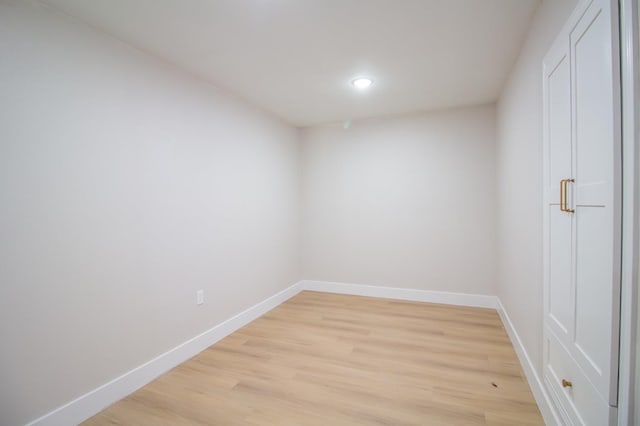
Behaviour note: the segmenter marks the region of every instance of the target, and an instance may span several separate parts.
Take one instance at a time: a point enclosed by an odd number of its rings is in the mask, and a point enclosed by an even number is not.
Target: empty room
[[[563,425],[640,426],[639,218],[640,160],[639,8],[637,0],[0,0],[0,426],[80,425]]]

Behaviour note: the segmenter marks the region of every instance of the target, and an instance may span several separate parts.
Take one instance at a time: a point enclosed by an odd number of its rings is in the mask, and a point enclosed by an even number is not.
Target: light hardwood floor
[[[425,425],[541,425],[543,421],[509,340],[495,310],[361,297],[304,291],[86,422],[90,425],[122,424],[128,425]]]

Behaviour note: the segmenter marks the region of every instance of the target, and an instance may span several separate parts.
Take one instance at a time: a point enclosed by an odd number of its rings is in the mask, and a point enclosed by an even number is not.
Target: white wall
[[[302,131],[303,207],[303,278],[308,279],[480,294],[495,294],[495,125],[495,106],[482,106],[413,116],[353,122],[347,131],[340,125],[308,128]]]
[[[522,341],[540,374],[542,363],[542,151],[542,60],[549,46],[575,6],[577,0],[545,0],[536,13],[526,41],[498,103],[497,117],[498,227],[498,294]]]
[[[299,280],[297,257],[299,237],[298,209],[299,181],[297,130],[109,38],[24,2],[0,1],[0,258],[0,425],[24,424],[166,351]],[[205,289],[206,304],[195,306],[195,290]]]

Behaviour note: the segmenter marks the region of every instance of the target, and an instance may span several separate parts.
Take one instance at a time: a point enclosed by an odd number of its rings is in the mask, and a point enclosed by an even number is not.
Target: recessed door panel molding
[[[572,227],[570,217],[561,211],[562,204],[561,181],[572,175],[571,166],[572,141],[571,134],[571,100],[569,39],[556,43],[547,56],[543,67],[545,92],[545,136],[549,142],[544,145],[544,154],[546,169],[544,174],[545,202],[544,216],[545,228],[552,228],[554,232],[545,233],[544,238],[548,250],[545,256],[545,280],[554,284],[549,286],[550,291],[545,293],[544,303],[548,326],[553,328],[557,335],[567,342],[571,340],[574,327],[573,320],[573,296],[571,258]]]
[[[577,350],[574,355],[589,378],[598,388],[603,390],[608,389],[611,358],[618,355],[612,352],[610,346],[613,315],[610,307],[613,305],[613,293],[610,286],[603,284],[611,282],[612,270],[612,244],[610,227],[611,221],[610,209],[603,207],[583,207],[577,206],[574,224],[576,230],[574,254],[575,258],[575,338],[573,345]]]
[[[574,329],[574,322],[573,307],[574,293],[571,276],[572,272],[571,264],[572,258],[571,242],[572,238],[571,232],[572,228],[570,217],[559,210],[558,205],[552,204],[549,208],[549,228],[554,231],[550,232],[549,257],[549,278],[548,306],[549,326],[553,328],[557,335],[562,336],[564,341],[569,341],[573,338],[571,334]]]
[[[549,135],[550,139],[549,150],[549,180],[551,193],[559,193],[559,182],[572,175],[571,166],[572,139],[571,134],[571,106],[570,61],[567,49],[562,49],[556,53],[559,57],[554,58],[548,79],[549,89]],[[553,198],[549,201],[553,204],[558,203],[558,199]]]
[[[543,67],[544,109],[544,283],[545,384],[568,424],[603,424],[602,419],[614,420],[617,401],[621,221],[620,184],[621,180],[620,97],[618,49],[618,3],[614,0],[585,0],[580,3],[545,57]]]
[[[612,204],[613,154],[614,134],[613,91],[611,60],[607,62],[603,58],[611,58],[611,25],[607,23],[609,14],[603,9],[594,6],[586,14],[571,34],[573,98],[574,148],[576,187],[576,204],[586,206],[603,206]]]

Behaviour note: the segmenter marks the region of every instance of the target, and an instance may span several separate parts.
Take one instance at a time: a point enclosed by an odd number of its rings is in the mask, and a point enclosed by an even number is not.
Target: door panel
[[[573,241],[575,300],[575,339],[569,349],[583,371],[604,399],[614,404],[616,400],[615,388],[617,363],[617,329],[619,300],[616,300],[618,283],[614,271],[616,267],[616,243],[619,239],[619,231],[616,231],[614,192],[616,156],[616,150],[615,111],[620,106],[615,103],[613,47],[611,9],[611,1],[595,0],[570,33],[573,129],[573,169],[575,182],[572,187],[574,210]]]
[[[609,404],[600,394],[578,366],[575,361],[559,341],[553,332],[549,332],[545,338],[545,357],[547,361],[544,373],[544,381],[553,396],[562,403],[563,415],[567,423],[577,425],[587,425],[600,426],[608,424],[609,414]],[[572,383],[571,387],[565,387],[561,384],[563,379],[568,380]]]
[[[561,337],[565,343],[570,342],[572,338],[573,322],[573,308],[572,269],[572,249],[571,245],[572,237],[572,228],[571,217],[566,213],[560,211],[559,206],[551,204],[549,208],[549,220],[550,240],[548,256],[549,268],[549,291],[547,295],[549,326],[553,328],[557,335]]]
[[[545,227],[554,230],[545,234],[545,277],[549,290],[545,295],[545,321],[567,344],[572,340],[573,326],[573,299],[571,258],[572,254],[571,218],[565,213],[560,211],[560,181],[571,177],[571,161],[572,149],[570,61],[569,53],[570,45],[568,39],[556,44],[547,55],[544,64],[544,91],[545,113],[544,119],[546,140],[544,156],[546,160],[545,181],[545,212],[544,217]]]
[[[585,207],[577,206],[575,217],[576,234],[575,239],[576,276],[575,329],[575,346],[579,354],[576,358],[591,381],[602,391],[608,389],[609,374],[612,310],[611,312],[612,300],[611,281],[612,273],[612,242],[610,209],[603,207]]]
[[[602,206],[611,204],[612,197],[613,135],[612,73],[611,64],[611,47],[610,26],[606,24],[607,13],[601,9],[587,14],[571,34],[571,41],[573,53],[574,110],[575,116],[575,153],[576,163],[574,168],[576,180],[576,204]]]
[[[571,158],[572,149],[571,144],[571,103],[570,62],[568,54],[568,42],[558,53],[558,57],[553,59],[553,66],[547,78],[548,92],[549,170],[549,178],[551,201],[558,202],[558,198],[552,196],[559,193],[559,182],[563,179],[567,179],[572,175],[571,170],[572,163]]]

